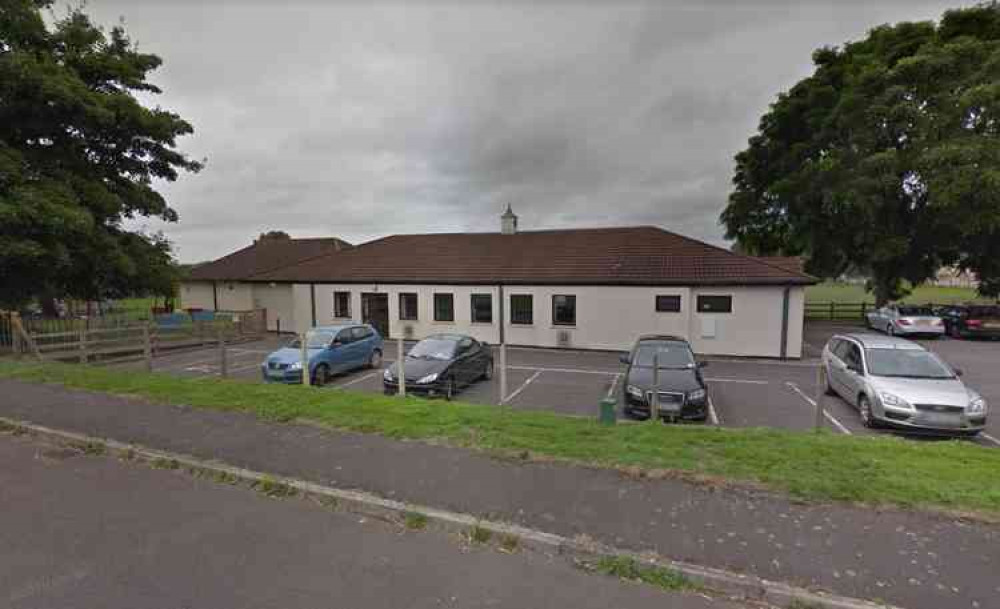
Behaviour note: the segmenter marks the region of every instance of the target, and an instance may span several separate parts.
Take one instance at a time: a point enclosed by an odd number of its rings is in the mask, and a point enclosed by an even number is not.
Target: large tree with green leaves
[[[192,131],[192,126],[171,111],[145,107],[135,96],[161,93],[146,77],[162,63],[158,56],[139,52],[120,25],[105,33],[78,8],[47,25],[42,13],[50,8],[53,0],[0,0],[0,307],[16,307],[31,299],[45,299],[52,296],[93,299],[160,290],[173,266],[169,244],[163,238],[126,230],[125,222],[142,216],[176,222],[177,214],[154,188],[155,180],[176,181],[179,171],[198,171],[202,165],[176,150],[175,139]]]
[[[806,255],[808,271],[831,278],[851,268],[867,271],[878,303],[903,296],[909,286],[928,280],[941,265],[956,265],[979,273],[983,295],[1000,293],[1000,6],[994,3],[946,12],[940,22],[903,23],[873,28],[865,39],[836,48],[822,48],[814,53],[815,72],[781,95],[764,116],[747,149],[737,154],[733,193],[721,217],[728,234],[750,253]]]

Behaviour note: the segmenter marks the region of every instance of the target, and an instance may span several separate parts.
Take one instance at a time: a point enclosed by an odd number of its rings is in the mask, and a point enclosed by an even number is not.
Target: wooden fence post
[[[835,319],[835,311],[836,303],[832,301],[830,303],[829,317],[830,321],[834,321]]]
[[[21,340],[21,336],[17,330],[18,314],[15,312],[11,312],[8,318],[9,328],[11,335],[12,348],[16,359],[20,360],[23,355]]]
[[[88,363],[87,344],[87,330],[85,326],[79,330],[79,363],[84,364]]]
[[[152,372],[153,370],[152,348],[149,323],[145,321],[142,325],[143,349],[144,358],[147,372]]]

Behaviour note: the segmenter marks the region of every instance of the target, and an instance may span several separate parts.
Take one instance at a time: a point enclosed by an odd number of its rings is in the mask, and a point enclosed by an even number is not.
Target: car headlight
[[[384,380],[389,381],[393,381],[394,377],[391,368],[385,368],[383,376]]]
[[[302,363],[300,362],[293,362],[288,366],[288,370],[294,371],[301,370],[302,368]]]
[[[693,391],[692,391],[687,394],[687,399],[691,401],[699,401],[705,399],[706,395],[706,389],[698,389]]]
[[[626,388],[627,393],[634,398],[638,400],[643,400],[644,398],[643,392],[640,388],[633,385],[628,385]]]
[[[417,380],[417,384],[427,384],[435,382],[438,378],[438,373],[433,373],[420,378]]]
[[[879,397],[883,405],[903,409],[909,409],[911,408],[908,402],[893,394],[886,392],[880,392]]]
[[[985,399],[981,397],[978,397],[971,400],[968,406],[967,411],[968,414],[984,414],[987,408],[986,404]]]

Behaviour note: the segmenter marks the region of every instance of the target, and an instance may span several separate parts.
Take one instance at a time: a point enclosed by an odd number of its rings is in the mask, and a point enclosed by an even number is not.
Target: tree
[[[172,223],[178,216],[154,188],[154,180],[175,181],[180,170],[197,172],[203,166],[174,149],[176,138],[193,132],[192,126],[171,111],[144,107],[134,95],[161,93],[146,77],[162,63],[158,56],[139,52],[120,25],[106,33],[77,8],[47,27],[42,15],[53,0],[0,0],[0,307],[17,307],[32,299],[45,300],[54,296],[93,300],[161,288],[167,263],[173,265],[167,240],[125,229],[125,220],[152,216]]]
[[[720,218],[730,237],[755,254],[806,255],[808,272],[831,278],[852,267],[867,271],[878,303],[902,297],[909,287],[930,279],[941,265],[954,265],[977,272],[984,296],[1000,293],[1000,7],[995,2],[946,12],[939,23],[904,23],[874,28],[865,39],[837,48],[821,48],[814,53],[815,72],[778,97],[761,120],[758,132],[736,157],[734,189]]]

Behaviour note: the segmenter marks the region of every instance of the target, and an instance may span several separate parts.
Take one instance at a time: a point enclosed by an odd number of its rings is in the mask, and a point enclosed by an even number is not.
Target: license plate
[[[941,413],[924,413],[922,417],[922,421],[927,424],[948,427],[957,427],[962,425],[958,416]]]
[[[931,321],[929,320],[918,320],[916,325],[923,326],[927,326],[931,325]]]
[[[1000,322],[988,322],[983,324],[984,329],[985,328],[992,329],[996,329],[1000,328]]]
[[[273,378],[283,378],[284,376],[284,371],[278,370],[269,370],[268,373],[268,377]]]
[[[681,409],[680,404],[676,403],[660,403],[659,406],[659,410],[661,414],[664,413],[670,414],[679,413]]]

